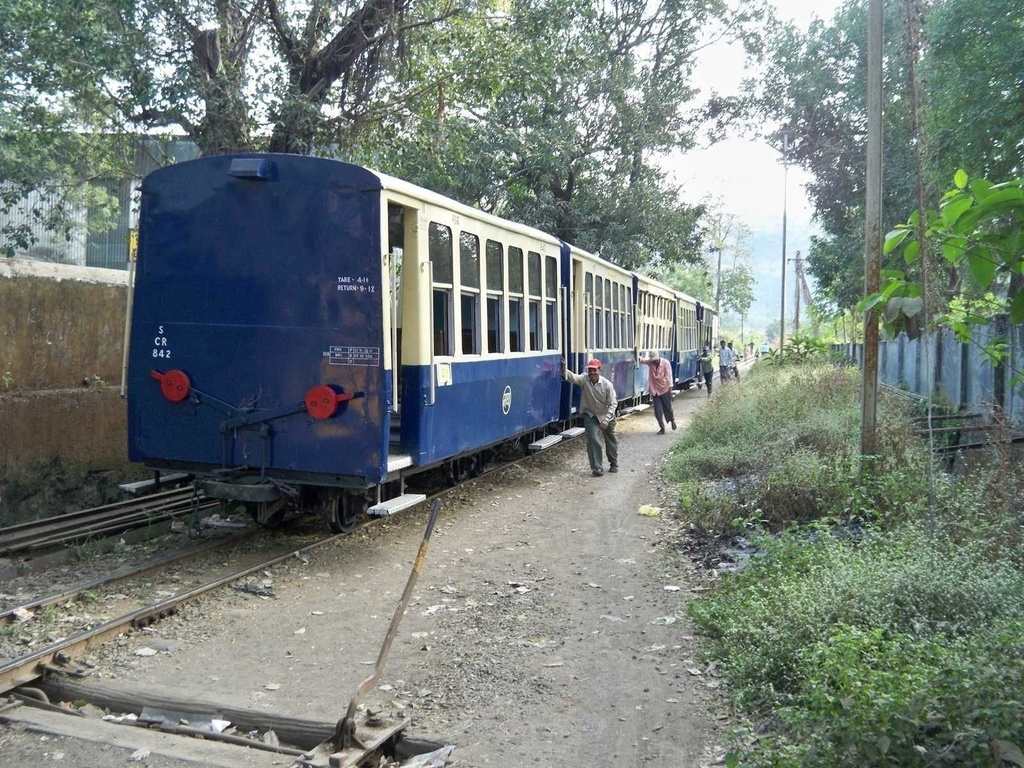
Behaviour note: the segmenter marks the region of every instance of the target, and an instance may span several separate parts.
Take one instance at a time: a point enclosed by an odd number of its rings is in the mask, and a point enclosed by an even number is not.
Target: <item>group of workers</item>
[[[618,472],[618,444],[615,426],[615,415],[618,401],[613,383],[601,374],[602,363],[594,358],[587,363],[585,375],[568,371],[564,358],[561,363],[562,376],[571,383],[581,388],[580,408],[586,433],[587,452],[592,475],[598,478],[604,474],[603,453],[607,453],[610,474]],[[675,431],[677,427],[672,406],[673,375],[670,363],[653,350],[641,362],[649,366],[649,390],[658,426],[657,434],[664,435],[666,423]],[[739,378],[737,365],[741,356],[733,348],[733,343],[722,340],[717,351],[719,360],[719,376],[722,381]],[[709,346],[704,346],[699,357],[700,371],[710,398],[714,368],[712,354]]]

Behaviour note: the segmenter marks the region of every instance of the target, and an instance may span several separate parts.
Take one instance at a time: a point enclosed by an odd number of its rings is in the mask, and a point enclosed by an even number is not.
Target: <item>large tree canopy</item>
[[[243,150],[329,153],[370,164],[505,216],[532,224],[629,267],[690,260],[700,245],[699,207],[684,206],[655,163],[660,153],[690,148],[704,112],[691,76],[695,56],[711,29],[749,40],[758,17],[749,8],[738,14],[720,0],[671,0],[594,3],[589,0],[469,1],[457,6],[450,0],[366,0],[344,4],[317,0],[52,0],[0,0],[0,28],[18,32],[0,36],[0,63],[16,76],[0,86],[0,123],[9,137],[37,131],[43,118],[51,122],[43,136],[103,131],[110,135],[137,135],[163,129],[183,131],[206,154]],[[84,10],[85,25],[72,22]]]
[[[809,171],[813,179],[806,189],[823,235],[813,238],[806,262],[818,283],[818,298],[840,309],[855,305],[862,295],[864,270],[863,249],[867,122],[866,98],[867,0],[849,0],[839,11],[830,25],[815,20],[804,35],[792,27],[780,29],[774,55],[764,83],[764,100],[769,115],[790,126],[789,160]],[[901,32],[901,3],[890,3],[886,6],[884,95],[885,115],[884,133],[885,183],[882,208],[889,220],[884,226],[892,226],[904,216],[906,201],[913,201],[914,169],[905,92],[906,55]]]
[[[918,207],[915,152],[921,160],[921,180],[926,198],[934,200],[957,168],[996,179],[1019,175],[1024,157],[1024,102],[1019,98],[1024,77],[1024,54],[1019,43],[1024,23],[1024,6],[1012,0],[938,0],[928,3],[885,3],[884,82],[884,169],[883,228],[889,229]],[[816,22],[803,34],[792,28],[779,29],[763,89],[765,113],[777,126],[788,122],[793,130],[791,159],[809,171],[814,179],[808,189],[823,235],[814,239],[806,263],[819,284],[819,295],[838,309],[853,308],[863,293],[866,112],[866,0],[847,0],[830,23]],[[921,85],[919,107],[923,130],[914,129],[915,96],[908,77],[916,60]],[[911,31],[909,11],[921,33],[919,43]]]
[[[736,15],[715,0],[627,1],[611,5],[583,0],[523,0],[493,18],[468,17],[453,23],[455,35],[432,29],[433,44],[416,46],[421,55],[415,66],[419,83],[438,83],[410,119],[397,154],[403,174],[504,215],[533,224],[627,267],[694,260],[701,247],[700,208],[680,204],[678,190],[667,183],[657,163],[661,153],[692,147],[702,104],[692,81],[693,62],[709,26],[720,23],[738,37],[747,35],[758,17],[751,10]]]

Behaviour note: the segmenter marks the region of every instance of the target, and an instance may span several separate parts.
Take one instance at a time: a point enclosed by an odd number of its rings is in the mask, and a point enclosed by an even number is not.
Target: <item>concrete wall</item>
[[[58,459],[80,470],[127,469],[125,402],[120,396],[127,289],[127,272],[6,259],[0,259],[0,481],[20,479],[36,465]]]
[[[127,288],[127,272],[27,261],[0,259],[0,391],[54,389],[82,386],[83,381],[96,382],[97,377],[107,384],[120,384],[121,379]]]
[[[954,405],[985,414],[998,409],[1017,426],[1024,426],[1024,386],[1021,372],[1024,368],[1024,329],[997,320],[994,326],[974,326],[970,343],[962,343],[947,329],[923,334],[919,339],[911,341],[904,334],[879,343],[879,382],[904,389],[924,396],[941,395]],[[994,367],[982,350],[995,339],[1004,339],[1007,344],[1007,357],[1001,367]],[[862,344],[836,345],[843,354],[863,364]]]

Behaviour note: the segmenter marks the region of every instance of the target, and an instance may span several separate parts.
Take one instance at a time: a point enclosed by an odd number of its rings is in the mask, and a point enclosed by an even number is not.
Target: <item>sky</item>
[[[688,152],[684,157],[672,160],[667,167],[675,181],[682,186],[682,197],[685,202],[696,203],[710,197],[720,198],[727,213],[734,214],[752,229],[753,263],[757,280],[754,303],[748,317],[748,324],[756,335],[773,319],[777,325],[780,314],[782,255],[782,225],[785,194],[787,260],[796,258],[796,251],[806,254],[813,229],[810,204],[803,190],[810,177],[794,165],[784,170],[779,152],[762,140],[732,138],[704,149]],[[746,76],[742,52],[734,47],[720,45],[711,47],[701,56],[696,73],[696,81],[707,89],[714,88],[724,93],[735,92],[742,77]],[[829,20],[839,0],[772,0],[778,14],[805,29],[814,16]],[[794,264],[788,261],[786,287],[787,330],[793,322],[794,294]]]

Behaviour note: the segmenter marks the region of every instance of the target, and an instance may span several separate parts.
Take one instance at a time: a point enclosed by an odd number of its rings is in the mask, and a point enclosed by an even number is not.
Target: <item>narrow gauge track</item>
[[[36,679],[46,672],[57,670],[68,673],[82,673],[72,661],[95,647],[131,629],[149,626],[164,617],[174,614],[180,606],[220,587],[320,546],[335,537],[325,535],[318,540],[299,548],[289,547],[283,553],[280,549],[271,557],[260,557],[254,562],[251,557],[244,563],[197,586],[186,589],[170,597],[128,612],[95,626],[51,643],[0,665],[0,694]],[[111,583],[110,579],[102,579],[69,591],[63,595],[44,599],[37,604],[50,605],[68,600],[98,585]],[[224,544],[218,544],[188,553],[194,558],[220,548]],[[145,569],[145,573],[168,567],[171,562],[155,562]],[[118,581],[130,577],[136,573],[118,574]],[[20,606],[6,613],[15,614]],[[181,558],[172,562],[181,563]]]
[[[0,529],[0,556],[37,552],[77,543],[86,540],[106,537],[157,524],[193,513],[197,504],[201,511],[214,507],[218,503],[205,500],[190,488],[177,489],[39,520],[7,527]]]
[[[85,593],[132,579],[136,579],[159,570],[181,565],[200,558],[212,552],[246,541],[258,533],[258,529],[249,529],[243,532],[220,540],[207,543],[191,550],[179,552],[136,565],[128,566],[89,580],[83,581],[70,588],[33,599],[16,607],[9,608],[0,612],[0,627],[8,626],[17,621],[28,612],[34,612],[46,607],[71,601]]]
[[[56,641],[0,665],[0,694],[27,684],[49,671],[76,674],[85,674],[74,663],[74,659],[131,629],[146,627],[176,612],[182,605],[223,586],[315,549],[337,537],[325,534],[321,539],[256,562],[249,562],[215,578],[160,601],[128,612],[94,627]],[[52,605],[69,600],[87,590],[94,590],[115,580],[122,580],[168,567],[181,560],[166,558],[135,569],[127,569],[65,591],[4,612],[3,616],[6,623],[21,610],[31,610],[33,606]],[[426,497],[425,504],[487,474],[528,461],[534,454],[529,454],[488,467],[475,478],[436,491]],[[373,522],[373,518],[364,520],[344,536]],[[554,448],[569,443],[572,439],[559,442]],[[201,548],[205,554],[216,547]]]

